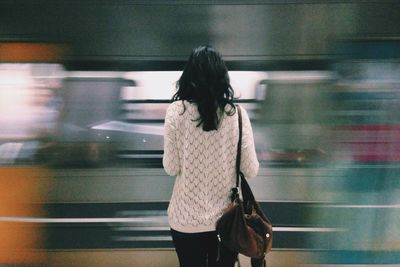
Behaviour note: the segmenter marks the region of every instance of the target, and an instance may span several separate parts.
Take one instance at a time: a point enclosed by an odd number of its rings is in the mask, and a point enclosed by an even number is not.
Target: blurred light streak
[[[334,78],[334,74],[330,71],[273,71],[271,72],[267,72],[265,73],[266,77],[265,77],[268,81],[272,81],[279,82],[277,81],[298,83],[305,82],[309,83],[316,82],[331,80]]]
[[[362,209],[400,209],[400,204],[396,204],[378,205],[353,205],[339,204],[335,204],[333,205],[323,205],[324,208],[343,208]]]
[[[148,223],[167,224],[168,221],[166,216],[148,216],[150,217],[120,218],[46,218],[24,217],[0,217],[0,222],[15,222],[38,223],[62,223],[60,224],[69,223]],[[346,230],[340,228],[318,227],[274,227],[274,232],[342,232]],[[170,228],[166,225],[162,230],[167,230]],[[139,227],[140,228],[148,228],[145,226]],[[161,230],[158,227],[157,230]]]
[[[176,83],[179,79],[182,72],[180,71],[141,71],[137,72],[127,72],[123,77],[127,79],[137,81],[138,85],[133,88],[124,88],[122,91],[122,97],[125,99],[171,99],[173,94],[176,92]],[[235,93],[235,97],[243,99],[251,99],[255,98],[255,91],[253,90],[259,82],[267,78],[266,72],[256,71],[229,71],[230,81]]]
[[[153,135],[158,135],[163,136],[164,132],[164,127],[162,126],[154,126],[150,125],[138,124],[126,123],[118,121],[110,121],[97,125],[95,125],[91,127],[92,129],[101,130],[117,131],[124,132],[137,133]]]

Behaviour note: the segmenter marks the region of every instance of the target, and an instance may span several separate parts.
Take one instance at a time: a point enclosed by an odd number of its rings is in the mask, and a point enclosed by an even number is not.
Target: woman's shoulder
[[[238,110],[239,108],[241,113],[242,115],[243,116],[249,117],[248,116],[247,110],[241,105],[237,104],[236,104],[236,109]]]
[[[167,109],[167,113],[175,113],[180,109],[182,108],[182,101],[175,101],[171,103],[170,103]]]
[[[195,105],[196,104],[185,100],[178,100],[171,103],[170,104],[167,109],[167,113],[174,113],[181,114],[188,109],[190,109],[194,107]]]

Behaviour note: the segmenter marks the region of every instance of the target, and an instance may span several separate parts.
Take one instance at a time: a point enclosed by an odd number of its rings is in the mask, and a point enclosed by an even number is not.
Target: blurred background
[[[227,63],[237,102],[247,109],[252,122],[260,168],[259,175],[249,181],[257,198],[274,225],[274,248],[267,258],[270,266],[400,266],[400,2],[395,0],[247,0],[191,0],[58,0],[1,0],[0,5],[0,236],[0,266],[178,266],[165,214],[175,178],[167,176],[162,167],[164,116],[185,62],[193,48],[201,44],[210,44],[220,51]],[[247,258],[241,256],[242,266],[250,266]]]

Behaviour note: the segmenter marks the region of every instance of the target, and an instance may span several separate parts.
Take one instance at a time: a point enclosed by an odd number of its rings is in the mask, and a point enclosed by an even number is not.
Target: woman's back
[[[215,230],[215,223],[229,202],[229,190],[234,186],[236,179],[235,165],[238,139],[238,122],[237,111],[232,116],[220,111],[218,130],[206,131],[197,126],[196,120],[199,116],[197,104],[186,101],[175,101],[168,107],[166,118],[166,134],[163,163],[165,169],[168,174],[177,176],[168,212],[171,227],[176,230],[184,232],[198,232]],[[243,152],[242,171],[249,177],[256,175],[258,168],[258,162],[255,154],[254,145],[250,123],[246,112],[243,108]]]

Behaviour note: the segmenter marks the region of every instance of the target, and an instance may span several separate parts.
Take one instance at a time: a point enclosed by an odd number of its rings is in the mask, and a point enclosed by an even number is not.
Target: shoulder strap
[[[236,105],[238,113],[239,135],[236,163],[236,193],[239,193],[238,189],[241,188],[242,196],[243,196],[243,200],[250,201],[255,204],[255,198],[249,185],[244,175],[241,171],[240,168],[241,157],[242,135],[242,115],[240,106]]]
[[[239,133],[239,137],[237,150],[236,165],[236,185],[237,189],[239,187],[240,171],[241,154],[242,136],[242,118],[241,109],[239,105],[236,105],[238,113],[238,119]]]

